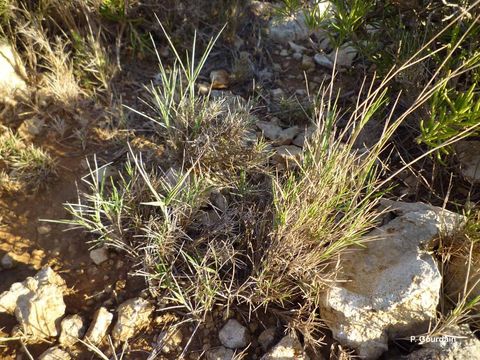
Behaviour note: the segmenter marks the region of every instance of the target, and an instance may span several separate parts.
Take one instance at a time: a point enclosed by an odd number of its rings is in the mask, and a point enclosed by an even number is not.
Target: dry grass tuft
[[[20,189],[29,192],[35,192],[42,188],[46,187],[57,176],[56,164],[54,160],[43,150],[31,144],[27,145],[20,137],[13,133],[10,129],[5,129],[0,135],[0,169],[1,173],[0,180],[1,189],[9,191],[16,191]]]

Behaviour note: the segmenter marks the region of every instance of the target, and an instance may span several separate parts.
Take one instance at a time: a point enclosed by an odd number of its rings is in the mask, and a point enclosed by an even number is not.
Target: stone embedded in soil
[[[163,353],[168,354],[173,352],[182,344],[183,338],[183,334],[180,328],[171,327],[166,331],[162,332],[159,337],[159,341],[163,344],[161,349]]]
[[[333,69],[334,65],[333,61],[330,58],[330,57],[325,54],[321,54],[319,53],[314,55],[314,62],[321,66],[331,69]]]
[[[306,52],[307,48],[301,45],[299,45],[291,41],[289,41],[288,44],[294,53],[297,53],[302,54],[305,50]]]
[[[463,140],[458,142],[454,145],[457,156],[459,163],[460,172],[469,182],[474,183],[480,183],[480,141]]]
[[[64,350],[63,350],[58,347],[53,347],[48,349],[39,356],[38,360],[70,360],[71,358],[70,354]]]
[[[271,90],[271,96],[273,100],[278,101],[284,98],[285,94],[283,90],[284,89],[278,88]]]
[[[264,351],[266,351],[273,343],[276,337],[277,329],[274,327],[270,327],[261,332],[258,338],[258,342]]]
[[[309,30],[304,12],[300,11],[294,15],[287,17],[273,17],[268,26],[268,37],[275,42],[283,44],[286,44],[291,41],[296,41],[303,40],[307,38],[309,34]]]
[[[383,205],[392,208],[399,216],[367,235],[376,241],[365,242],[365,248],[346,254],[342,264],[343,269],[338,278],[350,280],[333,286],[323,295],[321,312],[336,339],[342,344],[356,349],[359,356],[369,359],[376,359],[386,350],[389,339],[420,334],[428,329],[429,323],[435,319],[442,279],[435,260],[429,252],[440,235],[454,233],[464,222],[464,216],[422,203],[407,203],[388,201],[383,201]]]
[[[85,339],[88,339],[89,342],[95,345],[100,344],[103,338],[107,335],[108,329],[113,319],[113,314],[109,312],[105,307],[100,307],[95,313],[92,321],[85,336]]]
[[[25,333],[30,335],[35,338],[41,338],[57,336],[61,318],[62,318],[65,312],[66,306],[63,300],[63,289],[55,285],[43,285],[36,290],[19,297],[15,311],[16,318],[22,326]]]
[[[223,69],[219,69],[221,70],[215,70],[210,73],[211,86],[213,90],[214,89],[219,90],[228,88],[230,81],[230,77],[229,73],[225,70]]]
[[[276,140],[282,133],[282,128],[278,125],[272,122],[262,121],[258,121],[257,120],[256,125],[262,132],[265,137],[266,138],[270,140]]]
[[[336,63],[337,66],[349,68],[352,66],[353,61],[359,52],[352,46],[348,44],[344,44],[337,49],[333,51],[328,55],[331,61]]]
[[[45,235],[50,233],[52,228],[51,229],[51,225],[47,224],[42,224],[37,227],[37,233],[40,235]]]
[[[296,135],[298,134],[300,130],[299,130],[298,126],[294,126],[289,128],[282,130],[277,139],[276,138],[276,143],[282,145],[287,145],[291,144]]]
[[[16,283],[12,284],[9,290],[4,292],[0,296],[0,312],[4,312],[13,315],[14,313],[25,334],[30,335],[32,339],[46,338],[50,337],[57,336],[60,321],[65,311],[65,304],[63,300],[63,293],[65,289],[65,281],[49,267],[45,267],[38,272],[34,277],[29,277],[21,283]]]
[[[8,254],[4,254],[1,259],[0,262],[0,264],[1,268],[5,269],[9,269],[13,268],[15,263],[14,262],[13,258]]]
[[[89,254],[91,260],[97,265],[99,265],[108,260],[108,251],[106,247],[102,245],[102,247],[91,250]]]
[[[59,343],[64,346],[69,346],[73,345],[80,339],[84,336],[86,328],[83,318],[76,314],[75,315],[71,315],[64,318],[61,322],[61,330],[59,339]]]
[[[309,358],[304,352],[303,347],[295,334],[292,333],[284,337],[266,354],[260,360],[308,360]]]
[[[279,164],[285,165],[288,167],[295,166],[299,160],[301,161],[303,150],[297,146],[291,145],[278,146],[280,147],[275,148],[275,153],[272,158],[274,163]]]
[[[32,140],[37,136],[40,135],[45,126],[45,121],[44,119],[33,117],[35,118],[30,118],[26,120],[22,123],[18,129],[18,133],[25,139]]]
[[[118,319],[112,331],[112,335],[113,339],[119,342],[124,342],[149,325],[150,321],[150,316],[155,308],[145,299],[139,297],[137,298],[130,299],[120,304],[117,310],[118,315]]]
[[[306,55],[303,55],[302,59],[301,68],[306,72],[310,72],[314,70],[315,68],[315,63],[314,59],[310,56]]]
[[[451,341],[435,342],[428,342],[423,345],[422,348],[413,352],[403,359],[410,360],[428,360],[432,359],[453,360],[472,360],[480,358],[480,342],[467,325],[460,325],[451,327],[442,332],[443,336],[441,339],[445,340],[449,339]]]
[[[230,349],[220,346],[220,347],[207,351],[206,355],[206,359],[209,360],[232,360],[234,357],[234,351]]]
[[[345,44],[340,47],[327,54],[317,53],[313,58],[315,62],[319,65],[331,69],[335,68],[333,66],[339,67],[350,68],[352,65],[354,60],[358,53],[358,51],[352,46],[348,44]]]
[[[229,319],[219,332],[219,338],[222,345],[228,348],[233,349],[242,348],[247,346],[249,342],[250,338],[249,333],[247,328],[234,319]]]

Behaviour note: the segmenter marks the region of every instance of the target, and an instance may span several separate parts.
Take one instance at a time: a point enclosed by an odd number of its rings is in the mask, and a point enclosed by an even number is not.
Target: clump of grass
[[[196,36],[194,40],[191,54],[184,60],[177,51],[169,36],[165,33],[176,59],[172,67],[167,69],[158,55],[158,59],[160,67],[161,86],[152,86],[147,89],[152,97],[146,102],[152,114],[138,113],[153,121],[157,126],[157,133],[170,148],[179,158],[183,158],[187,167],[195,167],[206,174],[216,174],[216,180],[223,178],[223,182],[238,175],[239,170],[249,170],[259,166],[266,161],[265,144],[256,140],[253,132],[255,119],[251,113],[251,105],[239,97],[231,96],[222,96],[214,98],[209,95],[199,96],[196,89],[196,82],[218,36],[209,42],[206,49],[197,62],[195,50],[196,44]]]
[[[194,52],[184,60],[172,45],[177,60],[169,70],[159,59],[162,87],[150,88],[149,112],[140,114],[152,120],[159,143],[165,143],[177,156],[176,166],[163,168],[157,163],[148,163],[130,149],[129,158],[124,167],[114,175],[107,175],[106,166],[94,165],[85,180],[89,190],[80,194],[78,203],[66,205],[73,219],[63,221],[90,231],[94,242],[126,251],[136,263],[134,271],[145,279],[152,294],[165,302],[165,309],[181,311],[187,319],[202,322],[215,305],[247,304],[252,311],[267,308],[286,313],[294,328],[301,330],[307,341],[314,343],[320,331],[319,296],[335,279],[344,253],[368,240],[365,236],[375,225],[379,215],[375,207],[394,175],[385,175],[381,160],[390,138],[403,121],[426,102],[440,86],[463,72],[462,66],[447,79],[438,79],[440,71],[435,72],[430,83],[418,96],[411,107],[401,114],[395,112],[398,98],[389,101],[387,87],[399,73],[417,62],[421,49],[405,64],[390,71],[382,81],[372,80],[371,86],[362,88],[354,108],[347,116],[339,107],[333,89],[334,76],[330,85],[321,91],[313,107],[316,132],[306,147],[297,167],[277,174],[265,163],[264,151],[258,151],[258,141],[244,142],[249,130],[248,111],[239,113],[237,107],[228,104],[228,99],[215,99],[211,94],[203,97],[197,95],[195,83],[213,45],[212,40],[198,62]],[[379,142],[361,154],[353,145],[363,128],[373,117],[380,118],[385,125]],[[213,197],[215,193],[224,195],[227,206],[214,205]],[[336,127],[344,118],[348,119],[346,128]],[[250,152],[253,162],[241,154],[239,150]]]
[[[32,144],[26,145],[18,136],[9,129],[3,132],[0,136],[0,168],[3,174],[2,179],[3,189],[17,189],[21,188],[26,190],[35,192],[49,184],[56,176],[56,163],[48,153]]]

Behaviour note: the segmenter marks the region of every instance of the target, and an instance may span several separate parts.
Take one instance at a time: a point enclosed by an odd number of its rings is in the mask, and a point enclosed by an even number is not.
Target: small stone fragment
[[[85,325],[83,320],[81,316],[77,314],[65,317],[61,322],[61,331],[59,339],[60,344],[67,347],[73,345],[80,339],[84,336],[85,332]]]
[[[102,247],[94,249],[90,251],[89,255],[92,261],[97,265],[99,265],[108,260],[108,251],[106,247],[102,245]]]
[[[336,63],[338,67],[339,66],[349,68],[352,66],[353,61],[359,52],[352,46],[348,44],[344,44],[339,48],[337,52],[334,50],[329,56],[330,58],[334,63],[336,59]]]
[[[283,145],[285,146],[280,146],[275,149],[276,151],[272,158],[274,163],[279,164],[287,165],[287,167],[296,166],[297,162],[301,160],[303,152],[302,148],[292,145]]]
[[[249,336],[248,329],[242,325],[235,319],[229,319],[219,332],[219,338],[222,345],[228,348],[233,349],[242,348],[248,345],[250,337]]]
[[[321,66],[331,69],[333,69],[334,65],[333,61],[327,56],[327,55],[318,53],[314,55],[314,62]]]
[[[308,49],[306,47],[297,44],[292,41],[289,41],[288,43],[293,52],[301,54]]]
[[[284,91],[280,88],[275,89],[271,90],[271,96],[273,100],[278,100],[276,101],[283,99],[285,95]]]
[[[295,41],[302,40],[307,38],[309,34],[309,30],[306,21],[305,14],[301,11],[287,18],[285,17],[275,17],[270,21],[268,29],[268,36],[275,42],[282,44],[286,44],[290,41]]]
[[[50,224],[42,224],[37,227],[37,233],[40,235],[45,235],[50,233],[52,229]]]
[[[289,334],[281,339],[279,343],[274,346],[270,351],[261,358],[261,360],[308,360],[308,356],[304,353],[303,348],[300,342],[295,334]]]
[[[53,347],[48,349],[40,355],[38,359],[41,360],[70,360],[71,358],[70,354],[67,352],[63,350],[58,347]]]
[[[288,145],[291,144],[296,135],[300,132],[298,126],[294,126],[289,128],[282,130],[278,137],[276,141],[276,144],[284,145]]]
[[[136,298],[130,299],[120,304],[117,310],[118,315],[118,319],[112,331],[112,337],[117,341],[124,342],[149,325],[150,321],[150,316],[154,310],[152,305],[148,301],[140,297]]]
[[[228,349],[222,346],[218,347],[218,348],[207,351],[206,356],[207,360],[232,360],[234,356],[234,351],[230,349]]]
[[[0,261],[0,264],[3,269],[10,269],[14,267],[14,261],[12,257],[8,254],[4,254],[6,255],[3,255]]]
[[[85,337],[86,340],[95,345],[100,344],[102,340],[107,334],[108,329],[111,323],[113,318],[113,314],[109,312],[105,307],[100,307],[95,313],[92,321]]]
[[[178,347],[182,344],[183,339],[183,335],[181,329],[179,328],[173,327],[166,330],[168,331],[163,332],[160,334],[160,338],[162,342],[162,352],[166,354],[171,353]]]
[[[256,125],[262,132],[265,137],[266,138],[270,140],[275,140],[279,137],[282,132],[282,128],[276,124],[272,122],[262,121],[258,121],[257,120]]]
[[[275,327],[270,327],[261,332],[258,338],[258,342],[264,351],[266,351],[273,343],[275,339],[277,330]]]
[[[230,81],[230,77],[229,73],[225,70],[223,69],[219,69],[221,70],[215,70],[210,73],[210,75],[211,85],[212,89],[224,89],[228,88]]]
[[[304,70],[306,72],[310,72],[314,70],[315,68],[315,62],[313,58],[312,57],[307,55],[303,55],[302,60],[302,65],[301,63],[302,70]]]

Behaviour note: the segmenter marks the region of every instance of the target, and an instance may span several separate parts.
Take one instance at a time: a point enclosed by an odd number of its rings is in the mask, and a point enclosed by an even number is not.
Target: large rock
[[[303,347],[295,334],[289,334],[281,339],[270,351],[261,358],[261,360],[308,360],[309,358],[304,352]]]
[[[118,314],[118,319],[112,331],[112,335],[115,341],[124,342],[149,325],[150,321],[150,316],[154,309],[152,305],[141,297],[130,299],[120,304],[117,310]]]
[[[250,339],[248,329],[242,325],[235,319],[229,319],[219,332],[219,338],[222,345],[228,348],[232,349],[243,348],[247,346]]]
[[[109,312],[105,307],[100,307],[95,313],[92,321],[84,338],[90,343],[95,345],[100,344],[104,337],[107,335],[108,329],[113,319],[113,314]]]
[[[461,325],[452,327],[444,331],[444,335],[440,337],[429,338],[422,347],[422,348],[410,354],[406,359],[409,360],[431,360],[435,359],[450,360],[471,360],[480,359],[480,342],[469,329],[467,325]]]
[[[257,340],[260,345],[265,352],[271,345],[274,341],[276,337],[277,329],[274,327],[270,327],[261,332]]]
[[[12,95],[15,91],[22,91],[26,89],[26,83],[19,74],[25,73],[23,65],[16,54],[16,53],[10,44],[0,41],[0,96]]]
[[[334,337],[343,345],[355,348],[360,356],[367,359],[377,359],[387,348],[389,338],[415,335],[426,331],[430,321],[434,320],[439,299],[441,276],[434,258],[428,252],[440,234],[453,233],[464,221],[463,216],[421,203],[407,203],[384,201],[383,205],[395,209],[398,217],[370,233],[368,237],[375,240],[366,243],[364,248],[344,255],[343,269],[338,278],[347,281],[338,283],[323,295],[321,312],[331,329]]]
[[[0,295],[0,312],[4,312],[15,315],[25,334],[31,335],[32,338],[45,338],[57,336],[61,318],[65,312],[65,304],[63,300],[63,293],[65,289],[65,281],[49,267],[45,267],[38,272],[34,277],[30,277],[21,283],[16,283],[12,284],[11,288]]]

